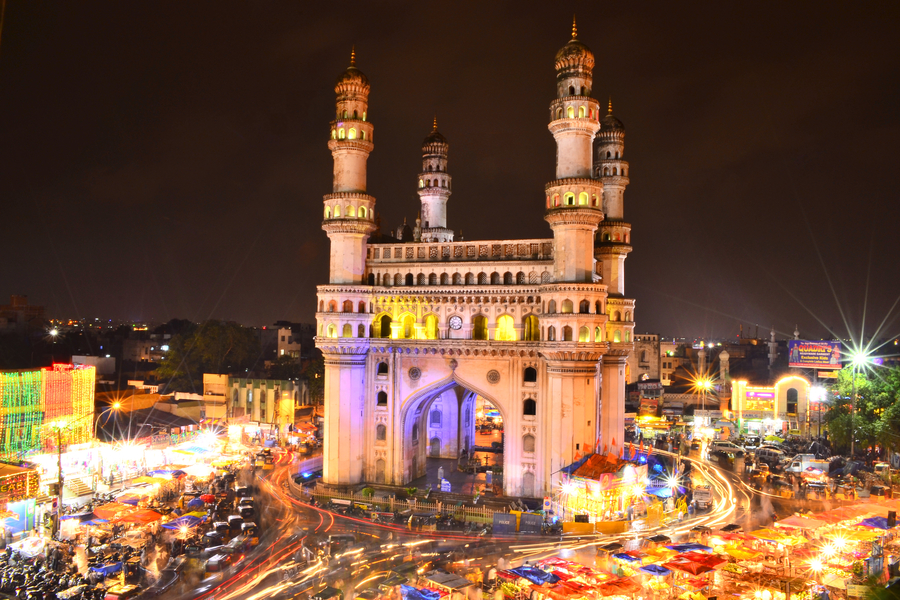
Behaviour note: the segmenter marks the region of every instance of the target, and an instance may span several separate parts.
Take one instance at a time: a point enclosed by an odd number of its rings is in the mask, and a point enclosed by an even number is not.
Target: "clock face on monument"
[[[449,320],[449,327],[454,330],[459,330],[462,326],[462,321],[461,317],[457,316],[452,316]]]

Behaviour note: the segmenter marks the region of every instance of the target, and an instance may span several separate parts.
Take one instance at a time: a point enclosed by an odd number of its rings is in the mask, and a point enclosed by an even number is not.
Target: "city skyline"
[[[349,20],[326,9],[286,4],[255,12],[207,12],[198,5],[148,8],[112,5],[101,11],[11,3],[7,8],[0,54],[0,107],[9,124],[0,144],[0,192],[7,200],[2,252],[15,259],[4,266],[0,295],[25,294],[52,315],[150,320],[223,318],[257,326],[284,320],[312,322],[316,284],[327,274],[328,240],[320,228],[320,196],[329,190],[330,156],[324,149],[334,76],[348,65],[351,45],[372,83],[371,112],[380,138],[369,162],[369,184],[385,231],[415,217],[419,146],[435,115],[449,142],[454,193],[448,205],[448,224],[468,240],[552,236],[543,218],[543,184],[551,173],[554,140],[545,127],[552,53],[568,39],[571,16],[549,6],[498,4],[477,10],[435,8],[388,14],[376,6],[360,5]],[[611,11],[576,2],[580,36],[596,53],[594,96],[604,102],[611,95],[615,113],[625,123],[633,180],[626,202],[637,239],[626,284],[637,299],[637,329],[675,337],[734,338],[741,322],[788,337],[797,325],[805,339],[858,333],[866,294],[870,323],[889,315],[887,335],[896,334],[894,285],[900,270],[891,256],[889,228],[900,214],[890,197],[898,89],[891,31],[898,15],[867,6],[848,13],[779,6],[777,21],[756,7],[657,8],[653,14],[628,6]],[[837,306],[852,316],[847,332]]]

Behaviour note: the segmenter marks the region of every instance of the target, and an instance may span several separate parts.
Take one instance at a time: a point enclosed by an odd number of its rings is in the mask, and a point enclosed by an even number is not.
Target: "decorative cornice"
[[[376,198],[363,192],[334,192],[329,194],[324,195],[323,198],[326,201],[340,199],[356,199],[365,200],[375,204]]]
[[[322,228],[329,236],[333,234],[358,234],[367,235],[375,230],[375,224],[371,221],[363,219],[353,218],[342,218],[323,220]]]
[[[584,206],[561,206],[548,209],[545,215],[545,220],[549,223],[552,228],[555,225],[583,225],[596,228],[603,219],[603,213],[599,208],[595,208]]]
[[[576,131],[591,135],[594,135],[600,128],[599,122],[586,118],[565,118],[553,120],[548,126],[549,131],[554,135],[571,131]]]
[[[356,151],[369,153],[374,149],[374,145],[371,141],[358,138],[356,139],[330,139],[328,142],[328,146],[332,153],[337,153],[343,151]]]
[[[602,189],[602,182],[596,179],[588,178],[564,178],[548,182],[545,186],[545,192],[549,192],[556,188],[564,188],[576,186],[597,187]]]
[[[627,255],[632,251],[632,247],[630,244],[626,244],[619,242],[605,242],[601,241],[596,243],[594,255],[615,256]]]

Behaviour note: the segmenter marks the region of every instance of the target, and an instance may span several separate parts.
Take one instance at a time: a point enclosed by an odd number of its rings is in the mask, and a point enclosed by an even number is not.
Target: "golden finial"
[[[355,67],[356,63],[355,50],[355,45],[353,45],[351,50],[350,65]]]
[[[572,35],[572,39],[576,39],[577,37],[577,28],[575,15],[573,14]]]
[[[608,113],[611,114],[612,114],[613,110],[612,111],[612,106],[611,95],[609,98],[608,109]]]
[[[433,131],[437,131],[437,122],[436,115],[434,116],[433,125]]]

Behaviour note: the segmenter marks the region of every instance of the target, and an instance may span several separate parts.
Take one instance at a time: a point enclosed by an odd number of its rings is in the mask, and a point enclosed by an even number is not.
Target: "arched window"
[[[503,283],[506,285],[510,285],[514,283],[513,275],[509,272],[505,272],[503,276]]]
[[[426,283],[426,275],[423,273],[419,273],[417,276],[416,280],[416,284],[420,286],[424,286]]]
[[[336,139],[337,136],[336,131],[337,130],[332,129],[331,132],[331,137],[332,139]]]
[[[621,321],[621,313],[620,315],[619,311],[615,311],[612,316],[613,318],[611,319],[615,322],[617,322]]]
[[[325,219],[330,219],[331,217],[331,208],[328,206],[326,206],[325,209]]]
[[[360,301],[358,305],[358,312],[361,313],[365,313],[366,311],[366,306],[365,301]]]
[[[568,326],[564,326],[562,331],[563,337],[562,341],[572,341],[573,339],[573,334],[572,329],[571,327],[567,325]]]
[[[590,337],[589,328],[585,326],[581,326],[579,330],[579,336],[578,341],[581,343],[585,343],[590,341]]]
[[[553,199],[553,206],[559,206],[560,204],[560,198],[559,194],[554,194]]]
[[[523,438],[523,452],[529,453],[533,453],[535,450],[535,437],[530,434],[526,434]]]
[[[534,314],[528,315],[524,318],[523,336],[523,340],[528,341],[540,341],[540,331],[538,318]]]
[[[447,273],[442,273],[440,276],[440,285],[448,285],[449,283],[449,277]]]
[[[525,382],[529,382],[529,383],[537,381],[537,370],[533,367],[527,367],[524,369],[523,380]]]
[[[353,337],[352,328],[352,326],[348,323],[349,324],[344,324],[342,330],[342,337],[345,338],[349,338]]]
[[[452,284],[455,285],[462,285],[463,281],[463,277],[462,274],[458,273],[454,273],[452,276]]]
[[[377,375],[387,375],[388,373],[388,364],[385,362],[379,362],[377,366]]]
[[[363,219],[367,218],[367,211],[366,207],[360,206],[358,212],[358,216]]]
[[[405,339],[415,339],[415,318],[411,315],[406,315],[402,321],[403,326],[402,329],[402,337]]]
[[[478,273],[478,284],[480,285],[484,285],[488,283],[488,276],[485,272],[482,272]]]
[[[388,402],[387,392],[383,391],[379,391],[377,394],[377,406],[386,406]]]
[[[342,127],[341,129],[340,127],[338,135],[338,139],[345,139],[345,131]]]
[[[579,309],[579,313],[584,314],[589,314],[590,312],[590,304],[588,300],[583,300],[580,302]]]
[[[334,210],[334,217],[337,218],[341,216],[341,209],[339,205],[335,205]]]
[[[569,86],[569,96],[574,96],[575,94],[575,90],[574,86]]]
[[[367,282],[369,286],[373,286],[375,285],[376,277],[374,273],[369,273],[367,277]]]
[[[438,320],[437,316],[433,314],[430,314],[425,317],[425,338],[427,339],[434,340],[438,339]]]
[[[578,117],[580,118],[584,118],[585,116],[585,108],[584,106],[580,106],[578,112]]]
[[[631,332],[628,330],[626,330],[625,333],[625,340],[624,340],[626,343],[631,342]]]
[[[555,341],[555,327],[553,326],[549,326],[547,332],[547,337],[548,341]]]
[[[557,308],[556,301],[552,299],[548,302],[548,307],[547,312],[550,313],[555,313],[557,312]]]
[[[570,106],[567,109],[567,117],[570,118],[574,118],[575,114],[574,107]]]
[[[357,328],[357,337],[360,338],[365,338],[365,327],[363,324],[359,324]]]
[[[391,338],[391,326],[392,320],[389,315],[383,315],[379,320],[380,327],[378,337],[383,338]]]
[[[362,116],[362,120],[365,121],[366,121],[367,115],[366,111],[363,111]]]
[[[342,312],[348,313],[352,313],[353,311],[353,306],[352,301],[348,300],[345,300],[342,305]]]
[[[516,283],[517,285],[521,285],[526,284],[526,277],[524,273],[524,272],[519,271],[521,272],[517,272],[516,277]]]
[[[413,274],[409,273],[407,273],[405,279],[405,285],[408,286],[413,286],[414,284],[414,278]]]
[[[574,312],[574,306],[572,301],[566,298],[561,305],[561,312],[564,314],[570,314]]]
[[[642,363],[646,363],[647,361],[647,354],[646,350],[642,350],[640,354],[640,362]]]
[[[597,195],[592,195],[592,206],[597,207],[599,206],[599,203]]]
[[[350,128],[348,134],[348,139],[356,139],[356,129],[354,128]]]
[[[404,282],[403,277],[401,274],[398,273],[394,275],[394,286],[399,286],[403,285]]]
[[[625,321],[627,322],[631,321],[631,315],[630,311],[626,311],[625,314]]]
[[[342,111],[342,117],[343,119],[347,119],[348,115],[348,113],[346,109]]]
[[[387,429],[384,424],[378,424],[376,428],[376,441],[386,441],[386,433]]]
[[[327,330],[327,337],[332,338],[336,338],[337,336],[337,329],[336,325],[332,323],[328,325]]]
[[[320,300],[319,305],[319,312],[324,312],[324,301],[322,300]]]
[[[365,130],[361,130],[361,138],[362,140],[366,140],[366,132]]]
[[[589,197],[587,193],[585,192],[581,192],[580,194],[579,192],[578,204],[582,206],[587,206],[588,204]]]
[[[602,314],[602,304],[599,300],[595,302],[595,314]]]
[[[337,310],[337,303],[335,300],[331,300],[328,305],[328,312],[336,312]]]
[[[786,392],[786,412],[789,414],[797,414],[798,410],[798,398],[799,396],[797,388],[790,387]]]
[[[419,428],[418,423],[414,423],[412,429],[412,441],[418,441],[419,435]]]
[[[419,186],[420,188],[424,188],[425,186],[424,180],[420,179],[419,182]]]
[[[599,342],[603,341],[602,338],[602,329],[598,326],[599,327],[595,327],[594,334],[594,340],[595,342]]]
[[[442,423],[442,414],[440,410],[436,409],[430,412],[430,425],[435,426],[440,426]]]
[[[516,341],[516,335],[513,318],[509,315],[503,315],[497,319],[497,325],[495,333],[495,339],[501,341]]]
[[[472,273],[466,273],[465,278],[465,285],[474,285],[475,283],[475,275]]]
[[[437,275],[435,273],[431,273],[428,277],[428,285],[432,286],[437,285],[438,281]]]
[[[622,340],[621,331],[617,329],[614,332],[613,342],[621,342]]]
[[[487,340],[487,318],[482,315],[478,315],[473,318],[473,326],[472,339],[479,340]]]
[[[499,285],[500,283],[500,277],[499,273],[495,272],[492,272],[490,276],[490,283],[493,285]]]
[[[566,193],[564,198],[564,202],[566,206],[571,206],[575,204],[575,197],[573,193]]]
[[[556,112],[556,119],[560,119],[563,117],[563,113],[562,108],[558,108]]]
[[[523,416],[536,416],[536,403],[534,399],[529,398],[524,400],[523,405]]]

